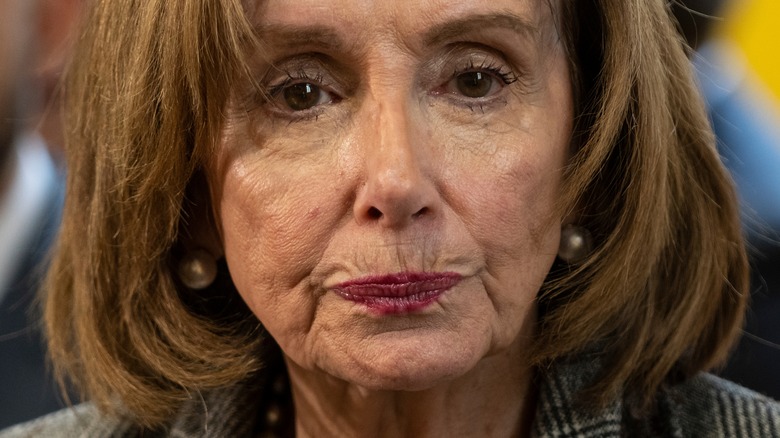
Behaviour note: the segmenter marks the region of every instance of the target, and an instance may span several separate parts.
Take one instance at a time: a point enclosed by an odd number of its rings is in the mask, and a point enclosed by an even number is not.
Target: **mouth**
[[[369,276],[347,281],[337,285],[332,289],[336,294],[349,301],[360,304],[381,315],[404,314],[422,310],[437,301],[440,296],[460,282],[463,276],[453,272],[402,272],[392,274]]]

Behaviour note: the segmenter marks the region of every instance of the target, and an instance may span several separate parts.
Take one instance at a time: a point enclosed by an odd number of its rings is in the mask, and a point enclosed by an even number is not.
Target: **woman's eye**
[[[488,64],[482,66],[476,65],[472,65],[465,69],[458,72],[439,88],[436,92],[451,94],[463,97],[469,99],[478,99],[490,97],[498,93],[506,86],[515,82],[519,79],[514,72],[503,67]]]
[[[470,98],[480,98],[489,96],[499,88],[497,81],[492,75],[478,71],[472,71],[459,74],[453,79],[454,83],[453,86],[457,89],[452,91],[456,91],[457,93]]]
[[[330,94],[318,86],[311,83],[302,82],[284,86],[281,91],[282,97],[284,105],[293,111],[304,111],[319,105],[330,103],[333,99]]]

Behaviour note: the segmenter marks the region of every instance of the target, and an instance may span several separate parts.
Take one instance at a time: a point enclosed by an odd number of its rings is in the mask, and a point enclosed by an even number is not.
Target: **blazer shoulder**
[[[712,436],[725,437],[740,436],[763,437],[780,437],[780,404],[773,399],[743,387],[737,384],[709,374],[700,374],[692,379],[669,390],[668,394],[678,416],[681,428],[686,432],[710,431]]]
[[[89,403],[85,403],[52,413],[34,420],[11,427],[0,432],[0,438],[22,438],[43,437],[60,438],[91,437],[126,437],[133,436],[133,425],[130,421],[106,416],[99,411],[95,406]]]

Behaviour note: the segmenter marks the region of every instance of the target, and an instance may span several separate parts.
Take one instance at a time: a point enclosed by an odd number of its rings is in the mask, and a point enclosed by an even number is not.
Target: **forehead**
[[[536,41],[551,41],[544,36],[557,36],[557,30],[550,0],[493,0],[489,1],[457,0],[297,0],[267,0],[248,4],[249,15],[262,37],[272,37],[282,32],[287,40],[305,40],[312,31],[320,35],[329,34],[332,40],[353,43],[381,36],[400,39],[410,47],[433,43],[437,37],[444,39],[488,27],[499,27],[512,29]]]

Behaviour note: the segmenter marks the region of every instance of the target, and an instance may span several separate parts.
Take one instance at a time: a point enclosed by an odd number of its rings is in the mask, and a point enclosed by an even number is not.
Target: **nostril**
[[[429,210],[428,207],[424,207],[420,209],[420,210],[413,214],[413,217],[417,218],[418,217],[422,216],[428,213]]]
[[[381,218],[383,214],[380,210],[375,207],[371,206],[373,207],[370,207],[367,213],[368,213],[369,218],[373,219],[377,219]]]

